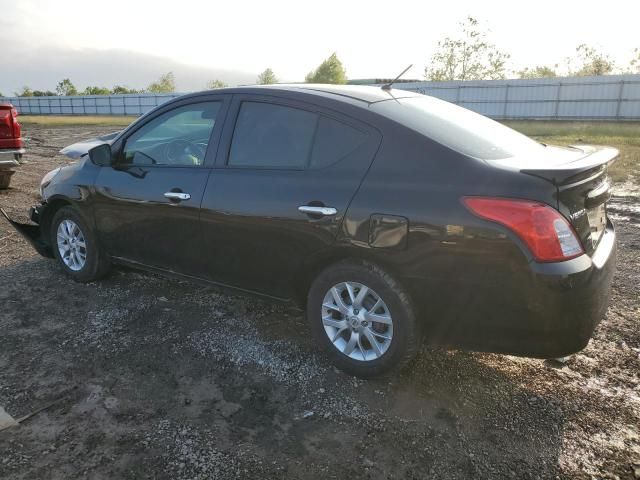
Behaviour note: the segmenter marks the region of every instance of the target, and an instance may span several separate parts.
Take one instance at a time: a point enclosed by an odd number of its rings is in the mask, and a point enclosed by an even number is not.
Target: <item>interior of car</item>
[[[122,161],[125,165],[190,166],[199,166],[203,164],[210,136],[213,129],[220,102],[200,102],[202,103],[188,105],[163,114],[142,127],[128,138],[125,145]]]

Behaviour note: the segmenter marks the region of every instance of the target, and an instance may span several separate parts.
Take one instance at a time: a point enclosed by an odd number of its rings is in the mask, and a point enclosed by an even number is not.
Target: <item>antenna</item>
[[[393,83],[394,83],[404,75],[413,65],[414,64],[411,64],[404,70],[395,78],[390,82],[382,86],[381,89],[386,90],[390,90],[392,87]]]

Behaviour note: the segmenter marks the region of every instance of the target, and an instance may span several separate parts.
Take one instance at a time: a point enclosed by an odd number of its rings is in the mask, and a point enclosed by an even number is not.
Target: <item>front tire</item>
[[[325,351],[337,367],[352,375],[365,378],[378,376],[403,366],[417,354],[422,342],[422,336],[409,295],[395,279],[381,268],[369,262],[359,262],[347,261],[331,266],[319,274],[310,287],[307,304],[307,317],[317,342]]]
[[[81,216],[71,207],[66,206],[59,209],[53,217],[51,225],[51,244],[55,257],[65,273],[73,279],[80,282],[88,282],[96,280],[104,276],[109,271],[109,261],[99,247],[96,236]]]

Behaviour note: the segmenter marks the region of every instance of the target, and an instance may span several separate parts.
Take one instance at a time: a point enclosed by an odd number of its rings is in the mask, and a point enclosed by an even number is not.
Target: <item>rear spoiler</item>
[[[607,147],[581,146],[572,146],[569,147],[584,152],[586,155],[570,162],[544,168],[521,169],[521,172],[527,174],[539,177],[552,182],[557,185],[563,185],[569,183],[577,177],[585,178],[602,170],[612,163],[617,157],[619,153],[618,149]]]

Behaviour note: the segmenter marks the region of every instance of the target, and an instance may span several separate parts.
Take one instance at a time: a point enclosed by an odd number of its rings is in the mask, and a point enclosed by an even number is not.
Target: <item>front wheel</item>
[[[56,258],[66,274],[77,281],[86,282],[97,280],[106,274],[109,268],[109,262],[99,247],[96,237],[87,224],[73,208],[68,206],[62,208],[55,213],[51,225],[51,244]]]
[[[365,378],[380,375],[405,364],[416,354],[421,344],[421,330],[418,326],[410,299],[407,293],[393,277],[377,266],[368,262],[342,262],[324,270],[314,281],[309,292],[307,306],[307,316],[316,339],[338,367],[350,374]]]

